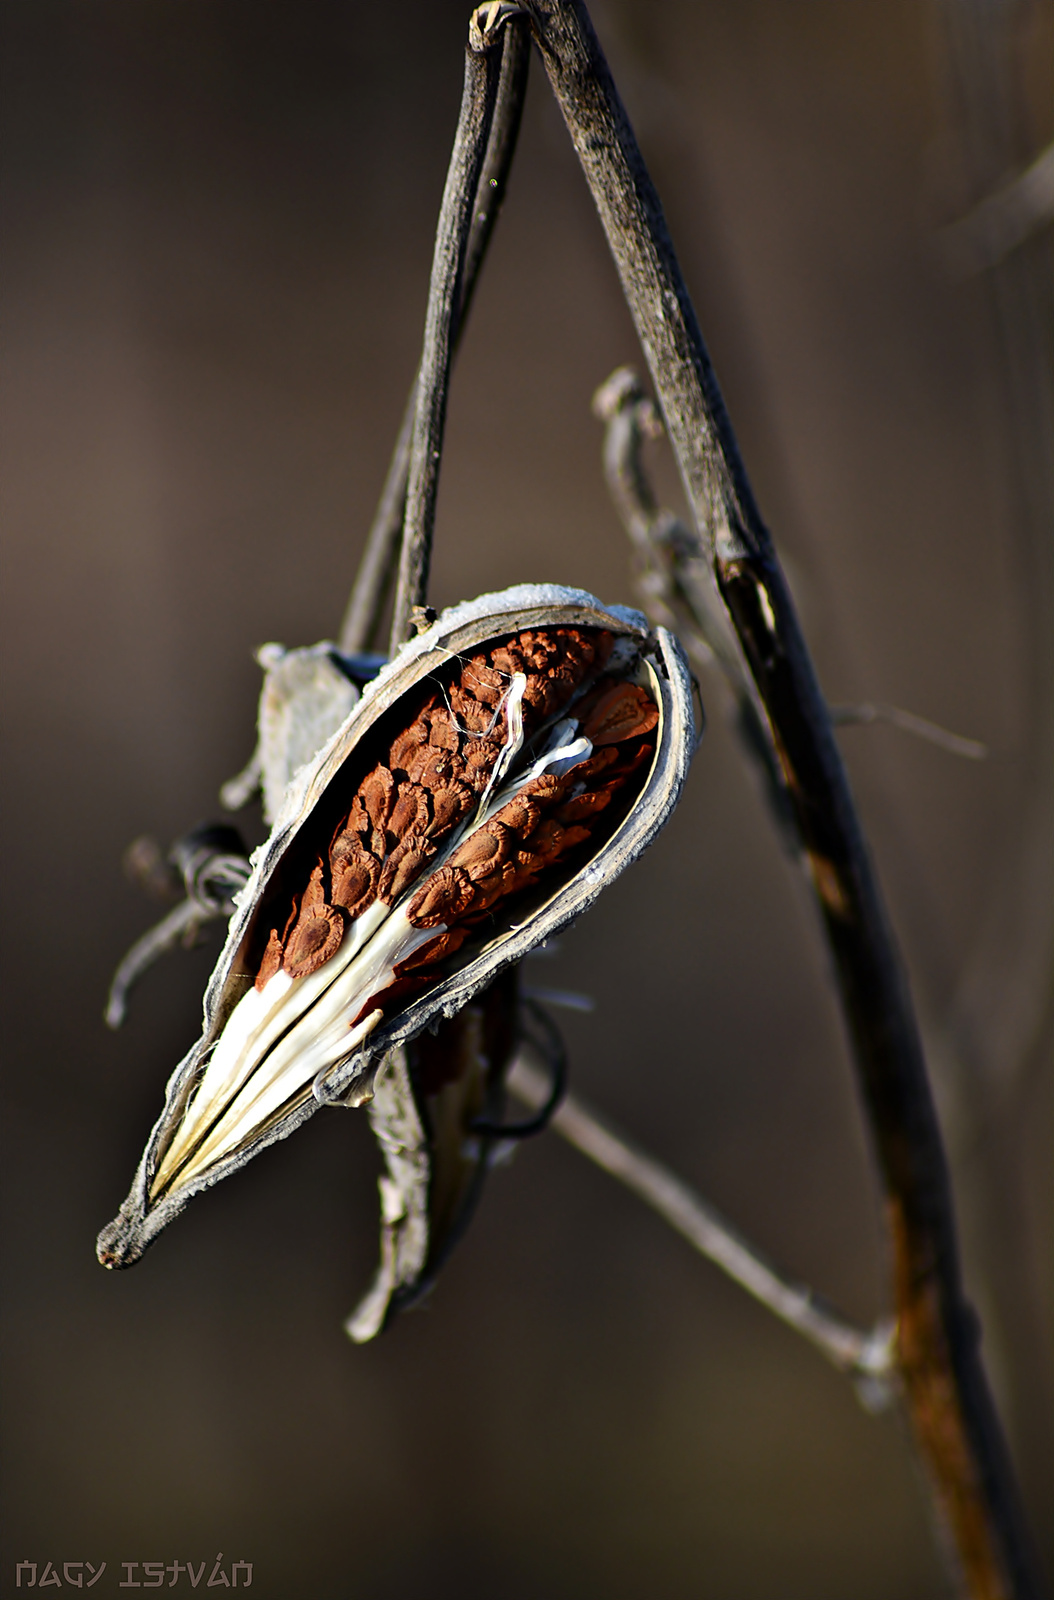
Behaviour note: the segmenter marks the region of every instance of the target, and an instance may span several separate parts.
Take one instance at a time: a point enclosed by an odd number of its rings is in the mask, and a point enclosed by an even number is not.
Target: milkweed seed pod
[[[438,1019],[455,1015],[530,949],[579,916],[663,827],[679,796],[695,742],[690,679],[682,650],[663,629],[652,635],[641,613],[603,605],[583,590],[525,585],[454,607],[404,648],[370,685],[332,738],[291,784],[270,837],[257,852],[206,994],[203,1035],[171,1077],[165,1104],[118,1217],[99,1235],[99,1258],[108,1267],[130,1265],[189,1200],[301,1125],[323,1103],[368,1104],[381,1063]]]

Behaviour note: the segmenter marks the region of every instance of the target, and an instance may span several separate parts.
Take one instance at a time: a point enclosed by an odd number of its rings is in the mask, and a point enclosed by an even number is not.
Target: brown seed
[[[486,739],[471,739],[466,742],[464,754],[465,765],[464,770],[464,779],[476,793],[481,793],[486,788],[502,747],[493,741]]]
[[[495,723],[495,711],[456,684],[451,690],[450,697],[452,715],[462,729],[475,734],[488,732]]]
[[[543,632],[528,630],[520,634],[515,642],[517,648],[523,659],[525,668],[530,672],[544,671],[552,662],[553,658],[559,654],[559,646],[551,636]]]
[[[502,674],[487,664],[483,656],[477,656],[472,658],[463,670],[460,688],[466,693],[484,704],[493,708],[497,706],[505,690],[505,683]]]
[[[345,908],[352,922],[361,916],[374,901],[380,873],[380,862],[361,846],[358,850],[344,850],[338,855],[335,850],[332,856],[332,900],[334,905]]]
[[[480,881],[501,866],[509,857],[518,843],[517,836],[513,829],[493,818],[483,827],[476,830],[460,845],[451,859],[451,865],[465,869],[472,881]]]
[[[605,746],[596,751],[588,758],[574,767],[573,772],[575,778],[580,781],[588,781],[599,774],[619,760],[620,753],[614,746]]]
[[[538,881],[540,874],[540,868],[536,857],[529,844],[527,848],[518,850],[515,857],[516,874],[515,885],[516,889],[532,886]]]
[[[464,776],[464,764],[459,757],[446,750],[427,746],[414,753],[407,765],[408,776],[414,781],[433,791],[447,787]]]
[[[434,927],[442,923],[451,924],[459,918],[471,903],[474,893],[474,887],[466,871],[448,864],[431,876],[410,902],[407,911],[408,920],[417,927]]]
[[[429,792],[408,779],[398,785],[396,800],[386,830],[395,843],[408,837],[425,833],[431,821],[432,813]]]
[[[362,847],[380,860],[384,857],[387,847],[384,831],[373,827],[360,798],[356,796],[346,825],[337,831],[330,848],[331,859]]]
[[[446,787],[432,791],[432,821],[428,830],[429,837],[439,840],[468,814],[475,803],[475,796],[471,788],[461,783],[452,783]]]
[[[306,976],[320,968],[336,951],[342,939],[345,925],[341,912],[326,903],[322,883],[323,869],[320,863],[313,871],[301,902],[299,914],[291,933],[286,940],[283,955],[283,967],[293,979]]]
[[[473,916],[488,911],[502,898],[512,891],[516,885],[518,874],[517,862],[507,861],[495,870],[475,880],[475,892],[470,910]]]
[[[468,930],[462,927],[450,929],[438,935],[416,951],[404,961],[397,964],[393,969],[395,977],[399,979],[426,966],[436,964],[455,952],[464,942],[468,935]]]
[[[544,675],[555,681],[560,681],[576,687],[584,675],[586,663],[577,656],[573,650],[565,650],[548,665]]]
[[[589,829],[579,826],[564,826],[553,818],[548,818],[540,824],[532,836],[530,843],[531,854],[541,858],[541,864],[549,864],[589,837]]]
[[[343,937],[344,923],[339,914],[331,907],[299,921],[283,956],[283,966],[292,978],[306,977],[320,968],[337,950]]]
[[[544,703],[544,714],[550,716],[563,709],[570,700],[580,680],[580,675],[566,664],[559,667],[539,676],[544,687],[541,692]]]
[[[460,748],[460,737],[450,712],[444,705],[432,712],[429,719],[429,742],[431,746],[457,753]]]
[[[490,659],[492,667],[507,678],[523,672],[524,666],[522,656],[515,647],[515,641],[511,641],[508,646],[499,646],[490,652]]]
[[[398,735],[391,745],[389,762],[391,769],[405,771],[408,763],[415,751],[429,742],[430,731],[428,723],[421,716],[404,731]]]
[[[368,836],[374,829],[360,794],[356,795],[352,803],[345,827],[345,831],[361,836]]]
[[[557,821],[566,824],[587,821],[600,814],[610,802],[612,794],[603,788],[598,790],[586,791],[564,803],[556,813]]]
[[[524,703],[529,709],[540,717],[547,717],[555,713],[569,696],[569,691],[542,672],[534,672],[528,675],[523,697]]]
[[[361,783],[359,793],[370,821],[374,828],[381,830],[386,828],[395,802],[396,786],[391,770],[379,764]]]
[[[524,793],[519,793],[498,812],[493,820],[500,821],[513,830],[521,840],[526,838],[541,819],[542,811],[540,805]]]
[[[390,905],[406,892],[436,854],[436,846],[423,838],[413,838],[396,845],[383,864],[378,884],[378,896],[383,903]]]
[[[470,772],[476,768],[483,768],[489,773],[499,757],[502,747],[497,739],[476,737],[466,740],[463,754],[466,767]]]
[[[574,774],[578,768],[573,768],[569,774],[561,776],[550,773],[544,773],[526,783],[520,792],[521,796],[531,799],[541,806],[547,808],[565,798],[574,781]]]
[[[343,827],[338,827],[331,843],[329,854],[332,863],[346,856],[352,856],[366,847],[359,830],[351,826],[355,814],[353,805],[352,815]],[[367,833],[372,831],[366,818]]]
[[[262,990],[270,979],[282,966],[282,943],[276,928],[272,927],[262,961],[254,982],[254,987],[258,990]]]
[[[651,758],[654,753],[655,744],[653,738],[642,742],[636,750],[620,749],[620,762],[613,770],[613,776],[623,779],[639,768],[645,761]]]
[[[562,631],[561,640],[565,655],[578,665],[580,676],[584,669],[592,665],[597,656],[597,647],[592,638],[581,630],[570,628]]]
[[[656,726],[658,719],[658,708],[644,690],[636,685],[624,683],[610,690],[600,698],[584,720],[582,731],[596,746],[605,746],[647,733]]]
[[[261,989],[280,967],[282,949],[297,918],[298,910],[296,899],[288,913],[281,933],[272,928],[265,951],[263,961],[254,981],[254,987]],[[275,965],[274,952],[277,947],[278,959]]]

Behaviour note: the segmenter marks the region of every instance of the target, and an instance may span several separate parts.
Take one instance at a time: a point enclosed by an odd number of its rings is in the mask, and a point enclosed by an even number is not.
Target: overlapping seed
[[[260,990],[279,968],[296,978],[314,972],[339,948],[344,928],[377,902],[390,906],[421,882],[404,906],[410,924],[421,929],[436,928],[438,935],[397,966],[383,996],[370,996],[366,1010],[426,985],[436,964],[453,953],[501,900],[537,884],[548,869],[588,839],[594,822],[653,749],[658,712],[649,695],[637,685],[600,677],[571,712],[595,750],[563,776],[546,773],[528,782],[503,808],[467,836],[436,870],[430,870],[458,827],[475,811],[494,771],[506,737],[505,698],[514,675],[524,674],[522,706],[525,739],[566,706],[577,690],[603,670],[612,647],[610,633],[556,626],[522,632],[467,659],[449,686],[428,695],[413,721],[392,740],[387,759],[364,776],[347,814],[285,918],[273,924],[255,984]]]

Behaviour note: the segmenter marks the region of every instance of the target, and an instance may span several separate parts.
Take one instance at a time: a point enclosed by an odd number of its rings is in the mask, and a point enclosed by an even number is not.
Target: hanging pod
[[[425,1029],[464,1010],[529,950],[575,920],[656,835],[677,802],[695,745],[691,682],[682,649],[666,630],[650,631],[644,616],[571,588],[525,585],[455,606],[404,647],[364,692],[337,732],[291,783],[269,839],[258,849],[205,996],[203,1034],[170,1079],[164,1109],[149,1138],[129,1196],[98,1240],[99,1259],[108,1267],[128,1266],[195,1194],[230,1174],[326,1104],[369,1105],[384,1062],[377,1115],[393,1096],[395,1124],[402,1114],[396,1082],[401,1072],[412,1099],[419,1052],[405,1050]]]

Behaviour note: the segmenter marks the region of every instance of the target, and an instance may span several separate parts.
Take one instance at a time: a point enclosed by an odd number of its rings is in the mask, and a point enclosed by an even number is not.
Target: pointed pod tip
[[[108,1270],[122,1269],[132,1265],[141,1257],[144,1248],[139,1229],[124,1213],[119,1213],[115,1219],[102,1229],[97,1238],[96,1249],[98,1262]]]

